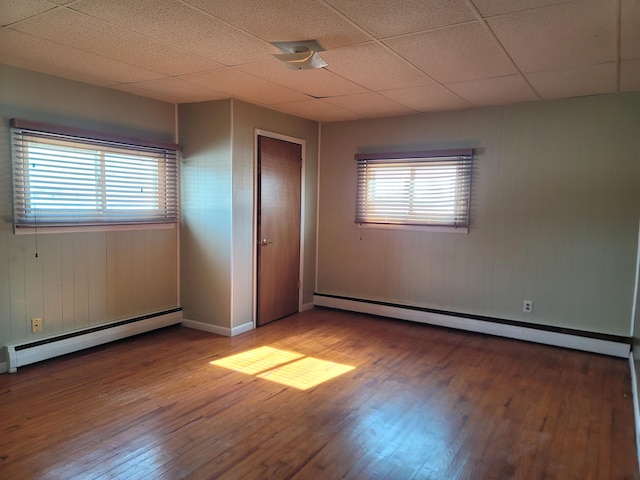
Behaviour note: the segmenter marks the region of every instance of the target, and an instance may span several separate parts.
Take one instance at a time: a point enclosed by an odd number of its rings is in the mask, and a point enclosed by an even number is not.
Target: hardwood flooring
[[[20,369],[16,374],[0,374],[0,479],[341,479],[638,479],[629,367],[627,360],[469,333],[324,309],[315,309],[286,318],[231,339],[181,327],[173,327]]]

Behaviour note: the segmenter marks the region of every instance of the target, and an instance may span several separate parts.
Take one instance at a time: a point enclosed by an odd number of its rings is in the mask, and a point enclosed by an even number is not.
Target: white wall
[[[630,336],[640,198],[640,136],[638,130],[640,111],[640,94],[627,94],[584,98],[424,115],[326,124],[322,128],[319,210],[318,292],[388,302],[624,336]],[[359,229],[353,222],[355,191],[355,153],[451,148],[477,148],[472,189],[471,225],[469,234]],[[522,314],[523,299],[534,300],[534,314]]]
[[[12,230],[9,119],[13,117],[154,140],[173,141],[174,109],[172,105],[120,92],[0,65],[0,239],[0,345],[38,339],[116,320],[164,310],[177,306],[177,229],[163,230],[29,235],[15,236]],[[32,317],[44,318],[43,332],[32,334],[30,325]]]

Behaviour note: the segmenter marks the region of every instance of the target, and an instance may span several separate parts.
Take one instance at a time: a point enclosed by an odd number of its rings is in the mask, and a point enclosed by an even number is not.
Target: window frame
[[[109,134],[88,130],[14,118],[10,120],[14,233],[19,234],[54,232],[153,229],[158,228],[174,228],[179,221],[179,158],[180,148],[179,144]],[[71,154],[73,146],[78,147],[78,157],[94,155],[94,166],[84,171],[84,180],[95,177],[95,182],[90,182],[89,197],[96,208],[71,208],[68,200],[55,198],[56,205],[52,207],[34,206],[29,197],[39,188],[35,181],[31,183],[32,168],[29,150],[35,145],[46,150],[48,144],[50,158],[42,157],[42,164],[47,164],[48,174],[53,180],[65,170],[65,160],[74,158]],[[63,183],[54,180],[51,184],[54,196],[72,192],[80,194],[82,181],[70,182],[67,191]],[[120,171],[116,173],[119,168],[127,168],[127,163],[135,157],[139,159],[137,168],[131,171],[138,174],[133,181]],[[56,142],[61,148],[60,158],[53,158],[52,153],[56,151]],[[134,193],[138,187],[143,197],[147,195],[147,203]],[[121,200],[120,206],[113,207],[115,199]],[[82,159],[75,165],[80,165],[86,160]],[[69,169],[75,167],[69,162]],[[93,162],[89,158],[87,166]],[[111,168],[112,174],[106,173]]]
[[[354,223],[362,228],[415,230],[424,231],[438,231],[462,233],[468,233],[470,220],[471,185],[474,157],[474,149],[451,149],[447,150],[433,150],[378,153],[360,153],[354,155],[357,171],[355,216]],[[452,199],[452,213],[447,221],[432,219],[440,216],[432,210],[426,212],[424,221],[419,221],[419,215],[413,210],[415,187],[415,169],[423,168],[422,174],[425,181],[430,173],[425,173],[430,165],[439,165],[440,175],[449,165],[456,168],[454,195]],[[371,184],[374,180],[371,175],[384,173],[385,169],[399,179],[406,174],[404,191],[392,200],[405,209],[404,213],[393,216],[391,211],[382,209],[382,215],[388,215],[387,218],[376,217],[372,201]],[[422,210],[430,208],[423,201]],[[403,168],[408,169],[404,173]]]

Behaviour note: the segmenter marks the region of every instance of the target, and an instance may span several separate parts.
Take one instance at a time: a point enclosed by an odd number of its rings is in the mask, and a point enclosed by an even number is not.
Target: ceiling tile
[[[270,107],[282,112],[321,122],[340,121],[351,120],[363,118],[363,116],[351,111],[342,108],[338,106],[327,103],[323,100],[315,99],[276,105]]]
[[[616,66],[614,62],[610,63],[591,66],[541,72],[534,72],[526,74],[527,78],[543,99],[552,99],[610,93],[617,92],[617,77]]]
[[[206,86],[215,90],[226,92],[232,97],[241,99],[258,104],[269,105],[298,101],[308,100],[309,97],[293,90],[275,84],[232,68],[226,68],[180,77],[186,81]]]
[[[621,0],[620,29],[620,58],[624,60],[634,58],[640,58],[640,2],[637,0]]]
[[[572,2],[576,0],[472,0],[473,3],[482,15],[486,17],[532,9],[556,4]]]
[[[224,92],[217,91],[198,84],[189,83],[177,78],[168,77],[160,79],[130,84],[124,84],[116,86],[113,88],[142,96],[149,97],[172,103],[190,103],[229,98],[229,95]]]
[[[505,54],[501,50],[487,31],[478,22],[474,22],[424,33],[397,38],[385,41],[388,46],[413,63],[437,81],[445,83],[495,77],[518,73],[516,69]]]
[[[87,84],[105,87],[112,87],[114,82],[105,78],[93,76],[84,72],[73,71],[68,69],[47,63],[43,63],[33,60],[26,59],[22,57],[15,57],[8,55],[0,54],[0,64],[2,64],[57,77],[61,77],[70,80],[81,82]]]
[[[86,0],[71,7],[107,22],[127,28],[183,50],[215,61],[228,66],[266,60],[273,47],[222,22],[189,6],[173,0],[110,0],[106,3],[102,0]]]
[[[443,26],[455,24],[474,19],[473,13],[465,4],[463,0],[368,0],[365,5],[361,0],[326,0],[330,4],[359,25],[378,38],[382,38],[427,30]]]
[[[446,84],[446,87],[476,106],[501,105],[539,100],[540,98],[523,77],[519,75],[506,76],[463,82]]]
[[[61,9],[29,19],[14,25],[17,30],[60,43],[88,51],[146,69],[168,75],[178,75],[212,69],[221,65],[201,57],[171,47],[125,29],[114,26],[95,18],[65,9]]]
[[[3,0],[0,10],[0,26],[4,26],[28,18],[56,7],[56,5],[46,0]]]
[[[472,107],[473,105],[441,86],[424,86],[405,89],[382,92],[382,94],[398,102],[408,106],[420,112],[436,111],[460,109]]]
[[[355,46],[351,46],[324,52],[321,57],[329,64],[327,69],[375,91],[435,84],[429,77],[407,62],[377,43],[369,43]]]
[[[416,111],[389,98],[374,92],[323,99],[326,102],[360,114],[365,117],[380,117],[404,115],[416,113]]]
[[[620,63],[620,92],[640,91],[640,59],[634,59],[632,60],[625,60]]]
[[[362,42],[370,39],[367,35],[346,21],[332,10],[316,0],[246,0],[242,1],[216,0],[185,0],[189,3],[268,42],[279,41],[290,41],[316,39],[326,49]]]
[[[296,91],[315,97],[325,97],[367,92],[365,88],[341,77],[324,68],[319,69],[292,71],[276,60],[266,62],[263,62],[237,67],[237,69],[272,82],[282,85]]]
[[[0,0],[0,22],[12,22],[10,27],[0,27],[0,59],[1,63],[172,102],[185,102],[234,97],[322,121],[393,115],[414,111],[446,110],[536,100],[536,88],[544,99],[622,91],[640,91],[640,0],[239,0]],[[315,36],[327,49],[321,56],[330,64],[326,68],[308,71],[289,71],[270,55],[278,51],[268,41],[305,40]],[[487,23],[475,17],[480,11]]]
[[[82,76],[93,80],[88,83],[107,84],[142,81],[156,79],[160,77],[158,73],[149,71],[134,65],[127,64],[91,53],[44,39],[8,29],[1,29],[0,34],[0,61],[7,57],[22,57],[28,62],[34,62],[39,65],[38,71],[55,75],[65,72],[62,76],[72,75],[73,79],[77,79]],[[48,70],[43,69],[48,65]]]
[[[614,1],[584,0],[510,14],[488,19],[488,23],[500,41],[523,72],[540,71],[610,62],[615,60],[615,48],[614,27],[615,12]]]

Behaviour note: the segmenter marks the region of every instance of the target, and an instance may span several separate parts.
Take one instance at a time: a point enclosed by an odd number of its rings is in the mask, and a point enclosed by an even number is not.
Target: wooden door
[[[261,325],[297,312],[299,307],[300,238],[301,212],[301,172],[302,168],[301,145],[264,136],[258,136],[258,169],[257,258],[257,325]]]

